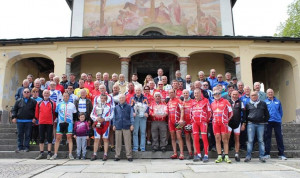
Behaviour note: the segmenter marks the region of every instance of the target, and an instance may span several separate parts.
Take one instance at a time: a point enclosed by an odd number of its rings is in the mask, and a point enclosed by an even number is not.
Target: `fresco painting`
[[[158,28],[164,31],[165,35],[183,35],[218,36],[222,35],[220,5],[220,0],[85,0],[83,31],[83,36],[111,36],[134,35],[140,35],[141,32],[148,28]]]

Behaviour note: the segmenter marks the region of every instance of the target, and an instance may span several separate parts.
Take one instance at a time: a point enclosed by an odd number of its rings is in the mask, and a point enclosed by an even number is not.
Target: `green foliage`
[[[300,0],[296,0],[288,6],[288,13],[289,17],[285,22],[281,23],[277,29],[278,33],[274,34],[274,36],[285,37],[300,37]]]

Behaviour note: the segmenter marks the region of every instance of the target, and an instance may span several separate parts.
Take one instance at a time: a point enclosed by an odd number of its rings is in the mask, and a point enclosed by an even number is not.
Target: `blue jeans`
[[[279,122],[268,122],[265,136],[266,147],[265,150],[266,150],[265,155],[270,155],[271,148],[272,132],[273,127],[274,129],[277,145],[278,151],[279,151],[278,155],[280,156],[284,156],[284,149],[283,138],[282,134],[281,123]]]
[[[140,131],[141,138],[140,143],[140,148],[143,152],[145,149],[145,139],[146,126],[147,118],[145,117],[140,117],[136,116],[134,120],[134,124],[133,139],[133,150],[136,151],[138,150],[139,144],[139,129]]]
[[[17,127],[18,135],[17,133],[18,138],[17,139],[18,145],[18,149],[20,150],[29,149],[30,135],[31,137],[32,125],[34,123],[30,122],[17,122]],[[24,134],[25,136],[25,143],[24,140]]]
[[[265,151],[264,136],[264,130],[265,124],[261,123],[262,124],[256,124],[249,122],[247,126],[248,141],[247,146],[247,153],[246,157],[251,158],[252,148],[253,150],[253,144],[255,135],[256,133],[259,145],[259,156],[260,158],[264,156]]]

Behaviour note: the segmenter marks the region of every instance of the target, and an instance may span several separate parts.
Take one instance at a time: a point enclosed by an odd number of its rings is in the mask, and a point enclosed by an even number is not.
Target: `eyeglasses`
[[[31,93],[29,91],[25,91],[22,93]]]
[[[204,86],[209,86],[207,85],[201,85]]]
[[[220,93],[214,93],[213,96],[222,94]]]
[[[216,77],[219,78],[223,78],[221,77]]]
[[[144,91],[149,91],[151,89],[144,89]]]
[[[160,85],[164,85],[162,84],[157,84]]]

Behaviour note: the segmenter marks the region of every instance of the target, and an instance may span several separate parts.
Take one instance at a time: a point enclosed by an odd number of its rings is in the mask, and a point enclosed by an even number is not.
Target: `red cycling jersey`
[[[155,121],[164,121],[166,120],[166,116],[164,117],[162,117],[162,115],[166,115],[168,113],[168,109],[166,104],[163,102],[158,103],[154,102],[152,102],[152,104],[150,105],[149,112],[151,117],[152,115],[152,120]]]
[[[168,109],[169,122],[173,123],[178,122],[179,122],[181,113],[180,109],[183,107],[183,104],[181,100],[177,98],[172,98],[174,99],[170,99],[167,105]]]
[[[180,98],[182,95],[182,91],[178,89],[177,89],[175,93],[176,94],[176,98],[180,99]]]
[[[193,105],[194,101],[194,100],[191,99],[187,101],[183,101],[184,116],[184,120],[186,124],[187,125],[191,124],[192,120],[191,122],[191,109]]]
[[[227,99],[220,98],[219,100],[215,100],[211,105],[211,106],[213,113],[213,122],[215,123],[219,123],[228,124],[229,120],[233,115],[232,107],[231,106]]]
[[[144,94],[145,97],[147,97],[149,108],[152,103],[153,102],[155,101],[153,96],[150,94]]]
[[[191,116],[192,122],[209,122],[209,120],[211,117],[211,110],[210,105],[208,99],[203,97],[202,99],[198,101],[194,100],[193,107],[192,105],[191,112]]]
[[[153,93],[155,94],[155,92],[159,92],[161,94],[161,98],[164,102],[165,100],[168,96],[168,92],[164,90],[156,89],[155,89]]]

